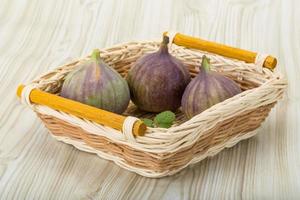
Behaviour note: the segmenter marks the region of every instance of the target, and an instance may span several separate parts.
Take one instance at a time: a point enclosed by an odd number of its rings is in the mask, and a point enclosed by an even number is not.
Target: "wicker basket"
[[[265,119],[273,106],[282,96],[287,83],[280,74],[276,73],[269,69],[262,67],[265,57],[257,55],[255,64],[233,59],[201,50],[192,49],[173,44],[170,50],[172,54],[185,63],[193,77],[197,74],[202,55],[206,54],[210,59],[214,70],[236,81],[244,91],[242,93],[213,106],[189,120],[185,119],[180,109],[176,114],[176,122],[170,129],[156,128],[147,128],[144,136],[133,136],[133,128],[138,118],[143,117],[152,118],[153,114],[139,111],[131,102],[126,112],[121,117],[125,120],[120,124],[121,128],[111,127],[100,123],[102,110],[97,113],[100,121],[89,120],[79,114],[72,108],[74,112],[64,112],[57,109],[51,100],[47,99],[48,95],[58,97],[64,78],[68,73],[76,68],[77,64],[85,58],[62,66],[38,78],[25,86],[18,89],[18,93],[21,97],[21,101],[34,110],[57,140],[70,144],[83,151],[94,153],[101,157],[112,161],[126,169],[147,177],[161,177],[174,174],[191,164],[201,161],[207,157],[215,155],[223,149],[234,145],[238,142],[254,135],[257,129]],[[158,50],[159,42],[150,42],[132,42],[101,50],[102,57],[108,64],[116,69],[121,75],[125,77],[132,64],[143,54]],[[60,97],[59,101],[53,102],[59,106],[64,101],[71,101]],[[87,106],[83,108],[91,109]],[[105,114],[111,115],[107,111]]]

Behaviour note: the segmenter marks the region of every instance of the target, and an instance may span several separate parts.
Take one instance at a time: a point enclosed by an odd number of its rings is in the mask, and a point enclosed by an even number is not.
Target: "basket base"
[[[135,149],[127,145],[109,139],[103,136],[93,134],[79,127],[55,117],[38,113],[38,115],[52,133],[57,139],[72,145],[81,150],[97,154],[102,158],[114,161],[115,163],[124,168],[144,176],[151,177],[161,177],[173,174],[177,172],[191,164],[201,161],[207,157],[215,155],[226,147],[230,147],[242,140],[250,137],[255,134],[253,131],[260,126],[267,116],[271,109],[276,104],[274,103],[259,108],[257,109],[245,112],[237,118],[231,118],[223,121],[213,128],[202,133],[195,144],[187,148],[185,148],[173,153],[156,154]],[[240,122],[245,122],[245,120],[249,122],[245,124]]]

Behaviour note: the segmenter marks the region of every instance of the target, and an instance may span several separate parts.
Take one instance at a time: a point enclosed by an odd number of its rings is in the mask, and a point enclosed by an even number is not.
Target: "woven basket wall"
[[[268,115],[271,109],[282,96],[286,85],[286,80],[279,74],[255,64],[249,64],[242,61],[234,60],[209,53],[173,45],[170,52],[187,65],[193,77],[198,73],[202,55],[209,55],[214,70],[236,81],[244,91],[242,93],[215,105],[189,120],[185,119],[180,109],[176,114],[176,122],[170,129],[156,128],[148,128],[145,136],[130,138],[114,129],[52,109],[42,105],[29,104],[31,108],[35,111],[56,139],[72,145],[81,150],[94,153],[105,159],[113,161],[118,165],[126,169],[148,177],[161,177],[174,174],[189,165],[200,161],[207,157],[215,155],[223,149],[231,146],[244,139],[251,137],[256,133],[255,129],[259,127]],[[102,50],[101,55],[105,62],[116,69],[124,77],[132,65],[143,54],[155,51],[159,48],[159,42],[133,42]],[[40,77],[29,84],[49,93],[59,94],[64,78],[68,73],[76,68],[76,64],[84,59],[60,67]],[[153,114],[140,111],[131,103],[124,115],[142,117],[153,118]]]

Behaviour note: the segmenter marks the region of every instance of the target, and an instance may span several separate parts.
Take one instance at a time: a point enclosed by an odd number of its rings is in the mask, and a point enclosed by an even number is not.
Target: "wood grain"
[[[211,1],[195,0],[160,1],[116,0],[107,1],[101,0],[48,1],[44,0],[0,0],[0,167],[0,199],[176,199],[296,199],[300,197],[300,130],[299,126],[300,112],[300,95],[299,91],[300,77],[300,1],[260,0],[255,1],[245,0],[215,0]],[[258,131],[258,135],[251,139],[243,142],[174,176],[161,179],[148,179],[124,170],[107,161],[98,158],[97,156],[79,151],[68,145],[58,142],[50,136],[48,132],[32,111],[21,105],[15,95],[15,91],[19,83],[25,83],[44,72],[68,61],[88,54],[92,49],[107,47],[121,42],[159,38],[164,30],[175,30],[185,34],[196,36],[209,40],[235,46],[257,52],[265,52],[278,58],[278,69],[284,73],[289,82],[288,91],[284,99],[273,110],[269,118]]]

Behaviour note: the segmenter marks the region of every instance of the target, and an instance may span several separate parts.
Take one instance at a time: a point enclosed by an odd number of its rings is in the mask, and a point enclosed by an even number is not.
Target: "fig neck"
[[[201,72],[205,72],[205,73],[210,71],[211,68],[210,59],[204,55],[202,57],[202,61],[200,69]]]
[[[93,50],[91,57],[92,60],[98,63],[100,63],[102,61],[100,55],[100,51],[98,49],[94,49],[96,50]]]
[[[169,37],[167,36],[163,36],[163,40],[160,45],[160,52],[163,53],[168,53],[168,51]]]

